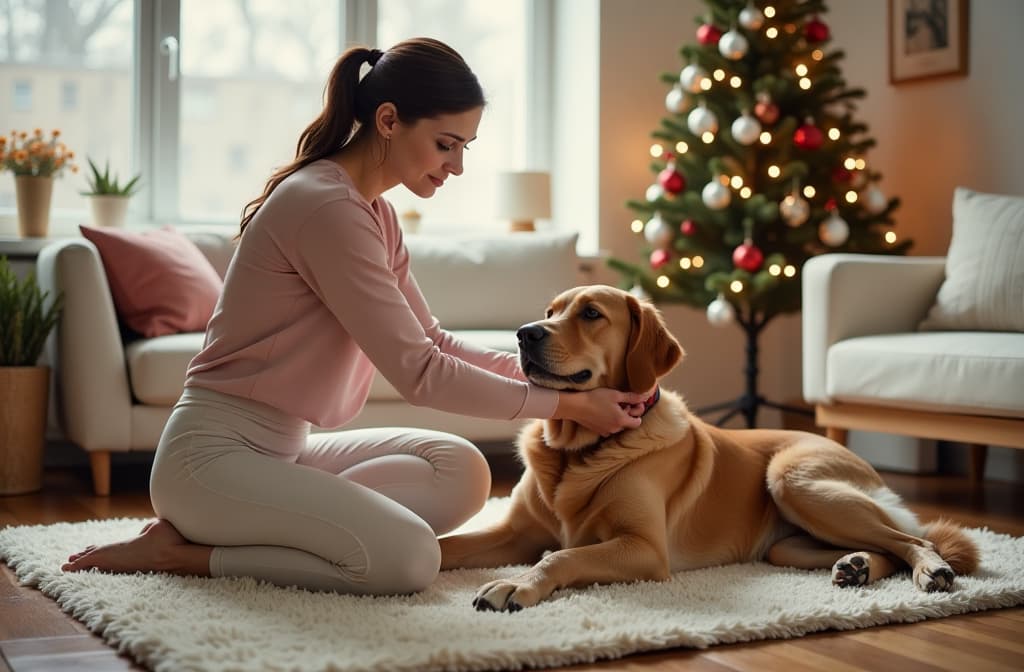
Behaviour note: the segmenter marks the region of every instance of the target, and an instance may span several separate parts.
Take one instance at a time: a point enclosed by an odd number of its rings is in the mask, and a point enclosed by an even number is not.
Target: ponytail
[[[404,124],[413,124],[422,119],[463,112],[486,105],[483,92],[476,77],[459,54],[445,43],[429,38],[415,38],[401,42],[385,52],[360,46],[349,49],[337,60],[326,84],[324,108],[320,114],[299,136],[294,161],[276,170],[266,184],[262,194],[243,207],[239,237],[279,184],[296,171],[341,149],[367,126],[372,127],[376,111],[382,103],[391,102],[396,106],[398,119]],[[370,71],[360,80],[360,68],[365,62],[371,66]]]
[[[334,66],[325,87],[325,105],[319,116],[302,132],[297,143],[295,158],[292,162],[275,170],[260,196],[249,202],[243,209],[239,235],[241,235],[261,206],[281,182],[293,173],[311,163],[329,156],[345,145],[354,133],[356,125],[355,108],[355,93],[359,80],[360,67],[381,52],[361,47],[355,47],[346,51]]]

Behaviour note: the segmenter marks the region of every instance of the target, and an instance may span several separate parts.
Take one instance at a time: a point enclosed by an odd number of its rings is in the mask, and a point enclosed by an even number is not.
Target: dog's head
[[[605,387],[634,392],[646,392],[681,360],[684,353],[678,342],[667,329],[660,314],[651,304],[639,300],[627,292],[608,286],[595,285],[574,288],[561,293],[547,307],[545,319],[525,325],[517,331],[521,367],[529,380],[540,386],[568,390],[584,390]]]

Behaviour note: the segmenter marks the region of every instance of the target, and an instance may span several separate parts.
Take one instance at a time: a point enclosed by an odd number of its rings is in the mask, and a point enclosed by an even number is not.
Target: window
[[[78,107],[78,82],[72,80],[62,81],[61,90],[61,110],[64,112],[74,112]]]
[[[400,186],[387,194],[399,210],[415,207],[423,213],[425,229],[436,222],[441,228],[493,226],[502,230],[491,209],[496,171],[548,167],[547,159],[531,149],[539,145],[528,110],[544,99],[533,97],[526,68],[538,49],[532,44],[531,11],[549,0],[508,0],[499,12],[476,0],[219,0],[78,0],[74,2],[7,1],[0,17],[0,89],[13,93],[5,124],[17,129],[59,129],[81,166],[87,156],[126,176],[142,172],[142,192],[131,203],[136,216],[159,222],[222,222],[236,225],[243,206],[260,193],[272,170],[292,159],[299,134],[321,110],[324,85],[333,63],[348,44],[387,46],[411,36],[433,36],[456,47],[479,76],[489,102],[478,137],[466,157],[466,174],[449,182],[434,198],[423,202]],[[69,174],[55,183],[55,214],[86,211],[83,176]],[[0,180],[0,205],[13,202],[13,180]]]
[[[378,25],[379,45],[383,49],[409,37],[430,36],[446,42],[462,55],[481,82],[488,104],[480,125],[477,139],[464,154],[464,175],[451,178],[429,201],[420,199],[399,185],[386,195],[398,212],[414,209],[422,213],[424,229],[500,227],[504,231],[508,223],[496,222],[493,208],[496,198],[496,174],[501,171],[523,169],[527,163],[527,137],[526,58],[528,46],[527,24],[529,4],[528,0],[512,0],[501,3],[500,13],[492,3],[458,0],[378,0]]]
[[[27,80],[19,80],[14,82],[13,89],[13,107],[15,112],[27,112],[32,110],[32,83]]]
[[[4,110],[4,135],[12,129],[28,131],[41,127],[48,136],[50,130],[60,129],[69,148],[75,152],[77,162],[83,165],[86,156],[130,171],[132,151],[132,115],[134,95],[132,80],[132,29],[135,9],[131,0],[82,0],[78,2],[38,2],[30,0],[6,0],[6,10],[0,14],[0,90],[12,91],[13,111]],[[53,203],[55,214],[60,210],[85,211],[86,204],[79,192],[87,188],[82,174],[67,174],[55,181]],[[13,203],[14,181],[5,173],[0,180],[0,203]]]

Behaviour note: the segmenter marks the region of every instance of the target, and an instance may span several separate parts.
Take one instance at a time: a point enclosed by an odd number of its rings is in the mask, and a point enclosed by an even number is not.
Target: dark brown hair
[[[413,124],[422,119],[467,111],[485,105],[485,99],[479,82],[462,57],[453,49],[440,41],[428,38],[414,38],[399,43],[385,52],[363,47],[351,47],[336,61],[325,87],[323,111],[299,136],[294,161],[274,171],[264,188],[263,193],[243,207],[240,235],[275,188],[286,178],[304,166],[333,154],[374,126],[374,116],[381,103],[390,102],[396,106],[398,118],[403,124]],[[364,62],[371,65],[369,72],[360,80],[360,69]]]

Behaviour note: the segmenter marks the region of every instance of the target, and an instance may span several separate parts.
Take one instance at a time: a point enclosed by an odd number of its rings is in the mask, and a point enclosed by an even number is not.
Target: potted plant
[[[46,237],[48,233],[49,218],[54,178],[61,176],[65,168],[77,173],[77,166],[70,162],[75,156],[60,139],[60,129],[53,130],[49,139],[44,138],[42,129],[36,128],[31,134],[24,131],[12,131],[10,137],[0,135],[0,171],[11,170],[14,174],[19,233],[21,237]]]
[[[111,176],[108,160],[102,173],[92,160],[86,157],[91,174],[86,176],[89,186],[89,191],[81,192],[90,199],[94,223],[99,226],[121,227],[124,223],[130,196],[134,194],[138,187],[139,174],[135,175],[126,183],[122,185],[116,174]]]
[[[43,456],[47,420],[50,367],[37,365],[46,339],[57,322],[62,306],[62,295],[58,294],[47,306],[49,292],[42,291],[33,273],[29,273],[24,280],[19,280],[7,258],[0,256],[0,494],[15,494],[35,491],[41,487]]]

